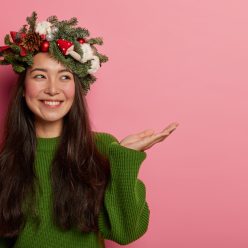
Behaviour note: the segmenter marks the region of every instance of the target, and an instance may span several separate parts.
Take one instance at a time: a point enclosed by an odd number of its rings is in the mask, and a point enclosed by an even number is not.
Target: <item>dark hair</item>
[[[53,198],[53,215],[55,224],[65,230],[75,227],[82,231],[88,232],[98,230],[97,219],[102,204],[104,192],[107,182],[109,174],[109,161],[97,149],[94,139],[94,134],[91,130],[84,94],[78,77],[74,74],[75,88],[75,97],[71,108],[64,118],[64,122],[58,147],[53,158],[51,174]],[[31,213],[35,217],[36,190],[39,184],[35,171],[34,165],[36,146],[36,136],[34,122],[34,115],[27,106],[26,102],[23,95],[26,70],[19,77],[14,94],[10,103],[4,128],[4,136],[0,148],[0,236],[11,237],[18,235],[25,224],[27,213]]]

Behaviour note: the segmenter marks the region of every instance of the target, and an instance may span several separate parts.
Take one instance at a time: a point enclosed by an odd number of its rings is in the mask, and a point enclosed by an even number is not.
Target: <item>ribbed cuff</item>
[[[114,166],[111,166],[111,174],[117,176],[117,175],[121,175],[123,177],[127,176],[128,177],[137,177],[138,172],[141,165],[143,161],[146,157],[147,156],[146,152],[142,151],[139,151],[125,147],[114,141],[109,146],[109,150],[108,150],[110,162],[114,162]]]

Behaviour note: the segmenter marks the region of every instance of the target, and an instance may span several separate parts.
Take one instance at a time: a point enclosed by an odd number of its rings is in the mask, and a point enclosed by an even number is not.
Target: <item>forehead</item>
[[[37,53],[33,58],[33,65],[28,69],[33,69],[37,67],[39,68],[43,68],[48,70],[49,71],[56,71],[64,69],[68,69],[65,66],[50,56],[49,53]]]

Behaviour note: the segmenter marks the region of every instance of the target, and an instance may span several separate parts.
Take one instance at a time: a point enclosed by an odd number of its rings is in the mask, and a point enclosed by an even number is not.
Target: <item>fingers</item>
[[[169,124],[166,128],[162,130],[163,131],[159,133],[163,135],[168,135],[174,131],[177,127],[180,124],[176,122],[172,122],[174,123]],[[150,136],[154,134],[154,130],[152,129],[147,129],[137,134],[138,136],[142,138],[143,137]]]
[[[163,141],[165,138],[169,136],[169,134],[161,133],[148,137],[146,137],[145,140],[143,140],[146,144],[143,149],[143,151],[148,149],[155,145],[156,144]]]
[[[139,137],[143,138],[143,142],[149,144],[148,146],[150,147],[157,143],[162,141],[167,137],[176,129],[179,124],[180,123],[174,122],[173,122],[164,129],[163,130],[162,132],[155,134],[154,135],[154,131],[150,129],[144,130],[146,131],[141,132]]]
[[[146,150],[150,148],[157,143],[162,142],[166,137],[167,136],[163,136],[157,137],[154,136],[150,137],[146,137],[144,141],[143,139],[144,146],[143,144],[143,149],[141,150]]]
[[[152,136],[151,135],[152,141],[152,145],[154,145],[154,144],[162,141],[167,137],[176,129],[179,124],[177,123],[171,123],[170,125],[165,128],[162,132],[155,134]]]
[[[172,123],[166,127],[166,128],[162,130],[161,134],[169,135],[171,133],[176,129],[179,124],[180,123],[175,122],[173,123]]]

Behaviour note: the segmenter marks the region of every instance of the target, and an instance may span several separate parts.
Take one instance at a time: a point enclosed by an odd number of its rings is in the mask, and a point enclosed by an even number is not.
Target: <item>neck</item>
[[[36,136],[42,138],[51,138],[60,136],[62,129],[63,124],[62,120],[57,121],[53,122],[47,122],[43,120],[41,121],[35,121]]]

